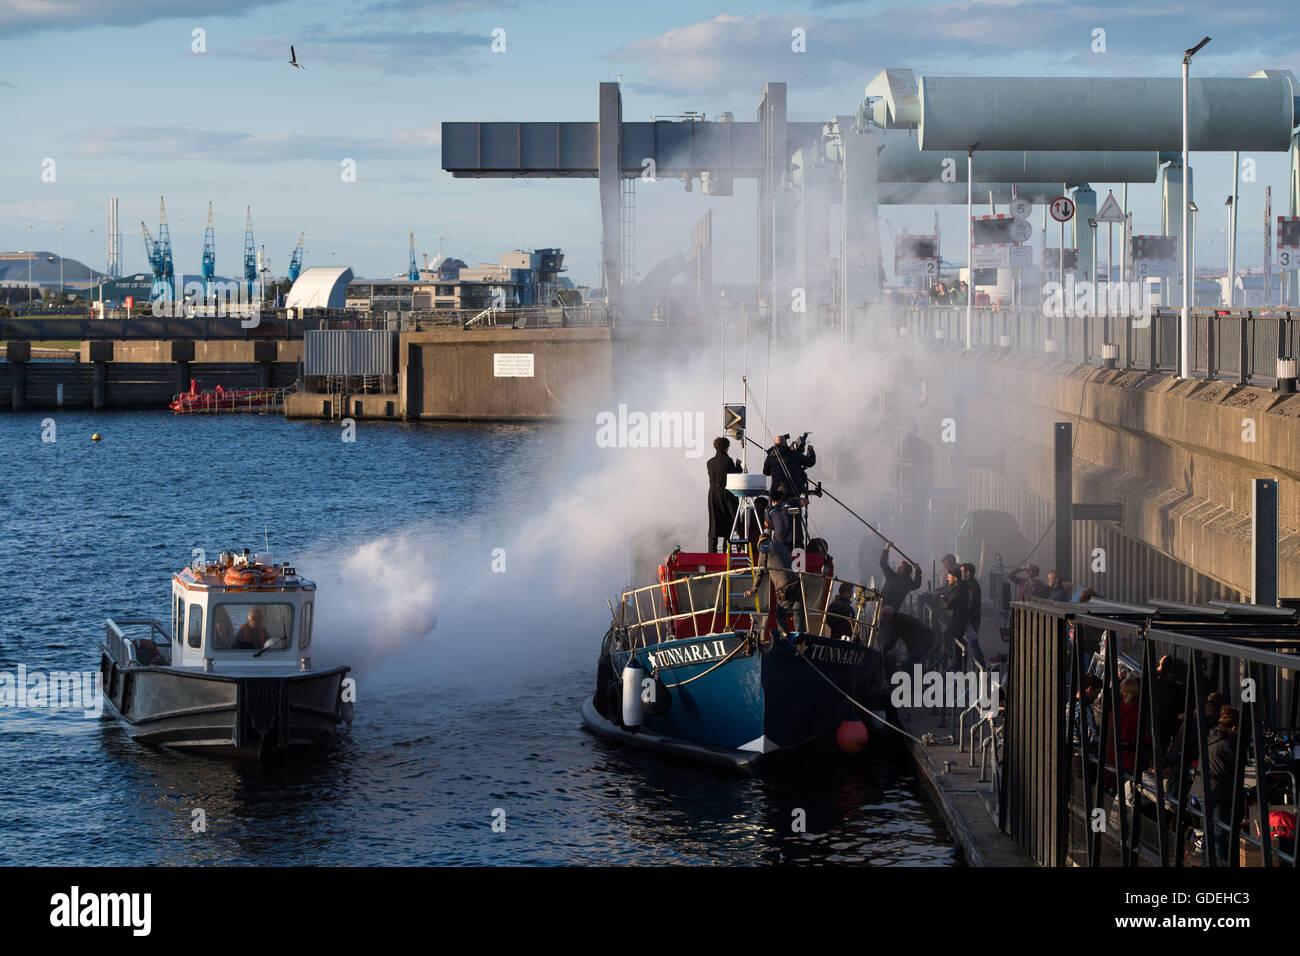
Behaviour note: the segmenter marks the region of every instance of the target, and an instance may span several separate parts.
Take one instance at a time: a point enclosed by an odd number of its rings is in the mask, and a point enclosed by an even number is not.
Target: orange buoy
[[[841,750],[846,753],[858,753],[867,746],[869,739],[868,727],[860,720],[854,719],[841,721],[836,732],[836,743]]]

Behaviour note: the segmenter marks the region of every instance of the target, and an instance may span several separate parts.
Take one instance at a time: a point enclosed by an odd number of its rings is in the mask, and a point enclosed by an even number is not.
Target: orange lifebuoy
[[[237,587],[255,587],[259,585],[274,585],[279,573],[277,568],[258,565],[254,565],[249,567],[228,569],[223,576],[223,583],[228,586]]]

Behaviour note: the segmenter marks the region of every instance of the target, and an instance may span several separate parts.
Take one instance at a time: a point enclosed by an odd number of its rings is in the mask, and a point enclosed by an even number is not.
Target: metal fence
[[[304,375],[308,377],[340,376],[345,378],[358,377],[390,377],[395,374],[398,333],[394,331],[370,330],[314,329],[304,332]]]
[[[1294,828],[1300,758],[1295,670],[1300,663],[1300,627],[1294,611],[1217,602],[1203,607],[1151,601],[1147,606],[1093,602],[1080,606],[1033,600],[1014,604],[1006,703],[1006,737],[1002,763],[1002,828],[1044,865],[1205,866],[1294,866],[1300,848]],[[1239,712],[1235,733],[1219,722],[1219,703],[1213,693]]]
[[[972,309],[971,348],[998,350],[1015,354],[1040,355],[1087,364],[1113,363],[1115,367],[1156,372],[1173,371],[1177,369],[1179,312],[1175,309],[1154,309],[1148,318],[1125,315],[1087,315],[1048,317],[1041,308],[1008,310],[983,307]],[[1271,386],[1277,381],[1277,359],[1295,358],[1299,311],[1281,307],[1262,309],[1198,309],[1190,311],[1191,370],[1195,376]],[[966,308],[958,306],[874,309],[869,318],[878,334],[909,335],[920,341],[966,345]]]

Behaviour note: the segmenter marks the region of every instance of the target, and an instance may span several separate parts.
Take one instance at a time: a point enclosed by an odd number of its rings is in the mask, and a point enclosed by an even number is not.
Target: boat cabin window
[[[198,649],[202,647],[203,629],[203,609],[201,605],[193,602],[189,605],[188,638],[188,644],[190,648]]]
[[[216,650],[250,651],[292,649],[293,623],[293,605],[286,603],[232,603],[218,604],[213,611],[213,645]]]
[[[313,610],[313,604],[310,601],[303,606],[301,627],[299,645],[299,649],[305,649],[310,645]]]
[[[183,596],[176,595],[173,611],[172,630],[171,634],[172,642],[178,646],[181,644],[183,636],[185,604]]]

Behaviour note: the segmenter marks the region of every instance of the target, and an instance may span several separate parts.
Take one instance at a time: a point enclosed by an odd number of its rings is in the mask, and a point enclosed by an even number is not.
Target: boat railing
[[[128,636],[124,628],[149,627],[148,638],[160,648],[170,649],[170,638],[160,622],[153,619],[137,618],[116,620],[109,618],[106,622],[106,635],[105,644],[110,654],[120,665],[136,665],[140,663],[134,639]]]
[[[628,647],[636,648],[684,637],[700,637],[723,630],[735,630],[745,618],[763,617],[765,627],[775,611],[770,592],[739,601],[738,584],[745,583],[743,590],[752,590],[755,568],[745,567],[726,571],[683,575],[675,579],[623,592],[614,614],[615,626],[625,634]],[[868,643],[878,630],[880,606],[878,591],[851,581],[815,572],[790,572],[798,575],[804,622],[803,633],[830,637],[832,620],[846,623],[850,641],[862,639]],[[853,589],[852,616],[830,609],[836,595],[845,583]],[[690,632],[682,634],[677,623],[689,620]],[[709,600],[697,600],[697,594],[710,595]],[[670,588],[676,600],[669,600]],[[873,610],[864,616],[868,604]],[[708,624],[701,629],[701,618]]]

